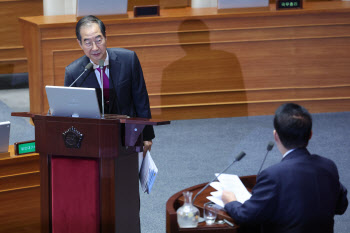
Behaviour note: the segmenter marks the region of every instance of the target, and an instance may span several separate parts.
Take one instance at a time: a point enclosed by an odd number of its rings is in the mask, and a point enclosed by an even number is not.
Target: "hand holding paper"
[[[153,160],[149,151],[147,151],[145,158],[142,159],[142,153],[139,154],[139,167],[140,171],[139,172],[139,176],[141,184],[141,187],[144,192],[150,193],[157,174],[158,172],[158,170]],[[142,162],[140,161],[141,159],[142,161]]]
[[[237,201],[237,199],[234,193],[229,191],[224,190],[222,193],[222,194],[221,198],[224,204],[226,204],[233,201]]]
[[[211,195],[213,195],[206,198],[223,207],[224,207],[224,203],[221,198],[223,190],[233,192],[239,202],[243,203],[251,197],[251,195],[245,187],[237,175],[225,174],[221,174],[218,178],[219,182],[212,182],[210,185],[215,189],[219,191],[215,192],[212,192]]]

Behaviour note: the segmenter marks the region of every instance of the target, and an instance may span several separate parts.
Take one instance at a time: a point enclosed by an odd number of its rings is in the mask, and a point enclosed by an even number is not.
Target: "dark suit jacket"
[[[129,50],[118,48],[108,48],[107,50],[109,57],[109,74],[110,98],[109,109],[105,108],[105,113],[127,115],[132,117],[151,118],[151,113],[148,95],[145,83],[141,66],[138,58],[135,52]],[[90,61],[86,55],[76,60],[66,67],[65,74],[65,80],[64,85],[68,86],[84,71],[85,67]],[[92,68],[76,82],[73,86],[78,87],[83,87],[96,88],[97,95],[101,110],[101,91],[94,71]],[[154,131],[152,126],[146,126],[143,132],[143,138],[145,141],[154,139]]]
[[[312,155],[305,149],[299,149],[295,150],[289,154],[279,163],[264,170],[257,178],[257,182],[252,191],[252,197],[243,204],[236,201],[225,204],[225,209],[233,219],[240,223],[247,224],[262,224],[262,228],[263,232],[274,233],[283,233],[287,232],[304,233],[328,233],[333,232],[334,220],[334,214],[344,214],[348,204],[346,188],[339,181],[339,177],[336,165],[329,159],[316,155]]]

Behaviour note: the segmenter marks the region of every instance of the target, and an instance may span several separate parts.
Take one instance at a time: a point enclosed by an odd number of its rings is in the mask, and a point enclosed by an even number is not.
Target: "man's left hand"
[[[145,156],[147,152],[147,151],[151,151],[152,141],[146,141],[142,142],[144,143],[143,153],[143,157],[145,157]]]

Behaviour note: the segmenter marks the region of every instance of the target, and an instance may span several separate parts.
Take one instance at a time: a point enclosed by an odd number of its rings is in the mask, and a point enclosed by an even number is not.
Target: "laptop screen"
[[[8,152],[9,143],[10,129],[10,122],[8,121],[4,121],[6,122],[0,122],[0,153]]]
[[[52,116],[74,117],[87,118],[91,118],[100,119],[100,111],[96,94],[96,90],[93,88],[66,87],[61,86],[46,86],[46,91],[49,104],[50,110]]]
[[[78,17],[90,15],[94,15],[98,16],[105,15],[111,15],[126,14],[127,12],[128,0],[102,0],[98,1],[94,0],[77,0],[77,6],[76,16]]]

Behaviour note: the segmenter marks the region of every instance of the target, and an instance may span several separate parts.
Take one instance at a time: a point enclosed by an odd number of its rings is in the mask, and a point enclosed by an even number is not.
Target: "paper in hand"
[[[218,178],[219,182],[213,182],[209,185],[213,187],[213,188],[217,190],[217,192],[211,192],[211,196],[207,197],[209,200],[222,207],[224,207],[224,204],[221,198],[222,194],[223,189],[224,190],[232,192],[236,195],[237,201],[243,203],[251,197],[251,195],[241,181],[237,175],[225,174],[221,174]],[[215,174],[216,176],[219,174]]]
[[[145,158],[143,158],[141,165],[139,168],[140,172],[139,173],[139,177],[141,185],[142,190],[145,192],[150,193],[154,183],[156,176],[158,172],[158,169],[155,164],[153,160],[149,151],[147,151]]]

